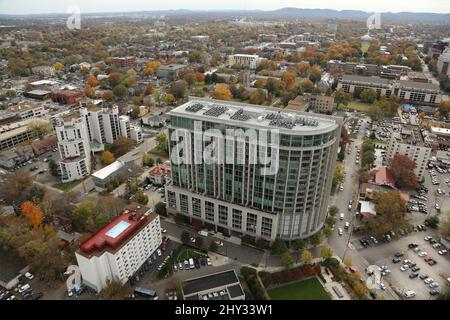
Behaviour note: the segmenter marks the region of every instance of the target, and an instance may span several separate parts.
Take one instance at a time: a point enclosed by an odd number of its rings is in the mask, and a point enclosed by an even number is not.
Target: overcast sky
[[[425,12],[450,13],[450,0],[342,0],[338,1],[334,0],[309,0],[305,1],[301,0],[228,0],[224,1],[210,0],[124,0],[0,0],[0,13],[7,14],[50,13],[66,13],[69,6],[74,5],[78,6],[82,13],[101,12],[135,11],[148,10],[185,9],[215,10],[220,9],[241,9],[248,10],[252,9],[271,10],[284,7],[313,8],[345,10],[351,9],[372,12],[397,12],[401,11],[416,12]]]

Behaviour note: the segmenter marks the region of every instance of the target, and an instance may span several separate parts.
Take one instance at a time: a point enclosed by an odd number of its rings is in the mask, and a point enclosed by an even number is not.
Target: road
[[[351,151],[350,155],[346,154],[346,157],[343,163],[345,174],[345,180],[343,184],[344,191],[337,191],[337,194],[331,198],[330,205],[335,205],[340,209],[339,214],[344,212],[344,218],[342,221],[338,219],[333,234],[328,240],[329,245],[333,249],[334,253],[342,259],[347,258],[351,259],[354,266],[360,271],[364,279],[368,278],[364,271],[370,264],[356,249],[351,242],[352,222],[355,216],[357,204],[357,197],[359,184],[358,175],[359,165],[356,165],[356,149],[362,145],[364,134],[368,125],[367,118],[363,118],[364,120],[357,134],[357,138],[351,144]],[[399,299],[393,291],[388,285],[385,291],[378,290],[378,294],[382,295],[385,300]],[[350,222],[350,229],[341,236],[338,233],[338,228],[344,229],[344,222]],[[353,205],[351,210],[348,209],[349,201],[353,199]]]

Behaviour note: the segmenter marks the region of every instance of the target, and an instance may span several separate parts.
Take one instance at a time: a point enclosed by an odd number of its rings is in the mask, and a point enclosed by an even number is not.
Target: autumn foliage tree
[[[102,154],[101,159],[102,163],[106,165],[108,165],[115,161],[114,154],[109,151],[104,151]]]
[[[368,221],[368,226],[371,232],[376,236],[383,235],[392,230],[398,231],[398,229],[407,227],[408,223],[405,218],[406,202],[400,197],[400,193],[397,191],[390,191],[386,192],[374,192],[372,198],[375,205],[376,216]]]
[[[415,175],[414,171],[417,166],[415,162],[407,157],[403,155],[397,154],[391,160],[388,168],[394,180],[397,187],[401,188],[414,189],[419,186],[419,182],[416,175]]]
[[[31,201],[27,201],[21,204],[21,211],[24,215],[29,223],[33,226],[34,229],[36,229],[41,225],[43,218],[43,214],[39,208],[32,202]]]
[[[98,85],[98,82],[95,76],[93,75],[89,75],[87,78],[86,82],[90,87],[94,87]]]
[[[232,99],[232,94],[228,85],[226,84],[217,84],[215,87],[215,88],[212,95],[214,99],[225,100],[227,101]]]

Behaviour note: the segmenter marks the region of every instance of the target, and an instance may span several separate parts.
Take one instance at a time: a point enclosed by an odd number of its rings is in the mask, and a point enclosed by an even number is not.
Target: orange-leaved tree
[[[21,210],[22,212],[25,216],[28,222],[32,225],[34,229],[36,229],[41,225],[43,218],[43,214],[39,208],[32,202],[30,201],[26,201],[21,204]]]

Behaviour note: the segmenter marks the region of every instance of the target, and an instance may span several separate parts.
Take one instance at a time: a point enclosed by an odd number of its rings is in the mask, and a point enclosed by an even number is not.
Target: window
[[[189,215],[188,203],[188,199],[187,195],[181,194],[180,195],[180,209],[181,213],[185,215]]]
[[[247,232],[252,233],[256,233],[257,217],[257,215],[252,213],[247,213],[247,224],[246,229],[247,227]]]
[[[201,217],[201,204],[200,199],[192,197],[192,206],[193,214],[194,216]]]
[[[205,203],[205,219],[209,221],[214,221],[214,203],[207,201]]]
[[[262,217],[261,235],[267,237],[271,238],[272,228],[272,219],[264,217]]]
[[[228,225],[228,208],[225,206],[220,205],[218,206],[219,214],[219,223],[224,225]]]
[[[232,215],[232,227],[237,229],[241,229],[242,225],[242,213],[240,210],[234,209],[233,208]]]
[[[176,197],[175,192],[171,191],[168,191],[168,202],[169,208],[176,209]]]

